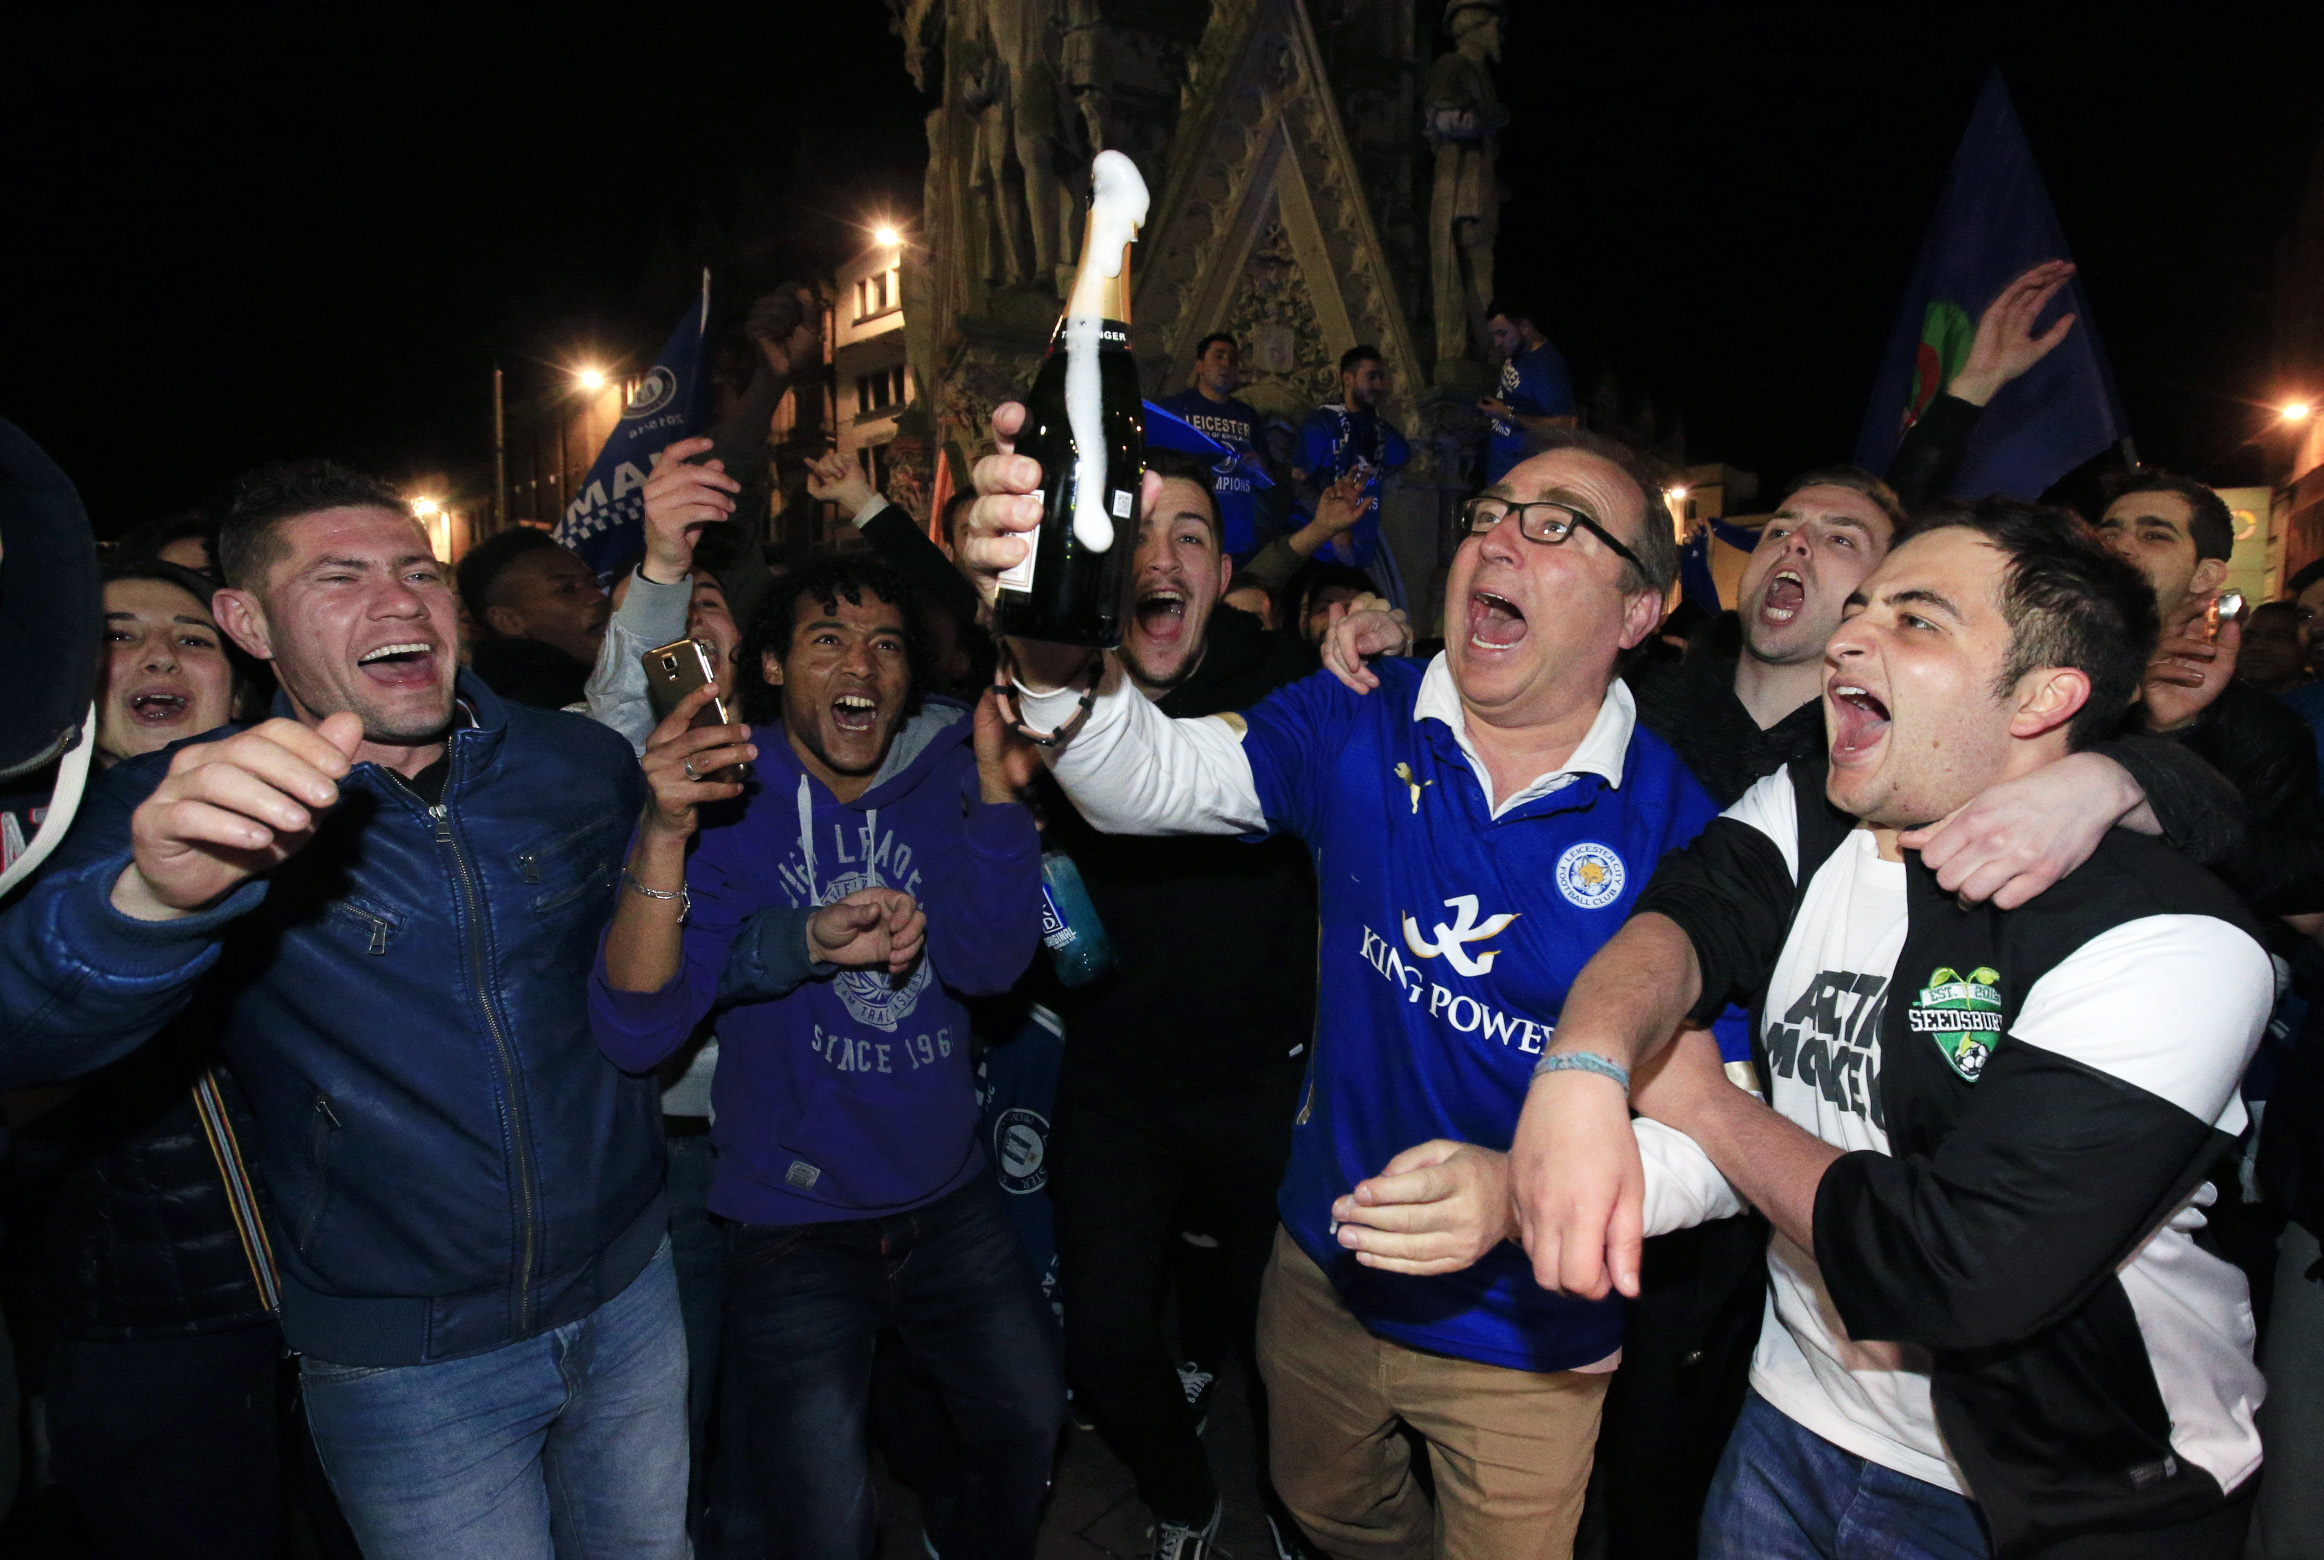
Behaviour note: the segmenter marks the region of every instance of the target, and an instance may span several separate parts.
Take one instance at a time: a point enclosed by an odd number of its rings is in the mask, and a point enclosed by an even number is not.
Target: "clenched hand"
[[[194,911],[287,859],[311,839],[320,814],[338,801],[337,781],[348,773],[364,735],[359,716],[342,711],[313,728],[279,717],[217,742],[195,744],[179,749],[159,786],[132,814],[133,860],[114,884],[111,903],[123,914],[146,921],[170,920]]]

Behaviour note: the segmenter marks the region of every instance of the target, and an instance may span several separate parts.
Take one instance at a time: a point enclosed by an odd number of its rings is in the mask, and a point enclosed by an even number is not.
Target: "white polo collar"
[[[1517,807],[1567,786],[1584,774],[1595,774],[1618,789],[1636,721],[1635,701],[1625,683],[1618,677],[1612,681],[1591,726],[1562,768],[1541,775],[1503,801],[1495,802],[1489,770],[1472,742],[1463,710],[1444,651],[1437,654],[1426,669],[1413,710],[1414,721],[1434,718],[1447,726],[1464,754],[1487,799],[1490,815],[1496,819]]]

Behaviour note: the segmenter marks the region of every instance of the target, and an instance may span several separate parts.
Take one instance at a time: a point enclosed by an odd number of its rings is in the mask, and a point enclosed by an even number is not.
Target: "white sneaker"
[[[1201,1436],[1207,1428],[1207,1414],[1216,1379],[1215,1373],[1202,1369],[1199,1362],[1190,1360],[1176,1369],[1187,1402],[1197,1419],[1196,1433]]]
[[[1159,1523],[1153,1531],[1154,1541],[1151,1560],[1210,1560],[1223,1515],[1223,1495],[1214,1505],[1213,1513],[1200,1528],[1165,1522]]]

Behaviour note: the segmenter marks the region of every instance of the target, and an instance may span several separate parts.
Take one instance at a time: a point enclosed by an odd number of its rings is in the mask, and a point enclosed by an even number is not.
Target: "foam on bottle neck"
[[[1109,149],[1098,153],[1092,161],[1092,189],[1082,264],[1077,271],[1067,310],[1068,319],[1082,314],[1106,318],[1110,283],[1121,276],[1127,251],[1148,216],[1149,191],[1134,163],[1124,154]]]
[[[1113,516],[1108,513],[1109,456],[1104,437],[1103,390],[1099,364],[1103,328],[1128,250],[1147,214],[1150,196],[1134,162],[1118,151],[1100,151],[1092,162],[1092,196],[1083,255],[1068,304],[1064,326],[1066,360],[1065,397],[1067,420],[1077,448],[1073,525],[1076,541],[1094,553],[1108,551],[1115,540]]]

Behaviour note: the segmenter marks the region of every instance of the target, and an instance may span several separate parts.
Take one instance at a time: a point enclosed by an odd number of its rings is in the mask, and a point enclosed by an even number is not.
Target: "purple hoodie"
[[[613,992],[606,984],[602,952],[591,978],[590,1011],[597,1043],[620,1068],[642,1074],[679,1048],[716,1003],[720,1058],[713,1085],[717,1168],[708,1207],[726,1217],[754,1224],[798,1224],[883,1215],[925,1205],[962,1187],[982,1168],[967,1016],[955,995],[1005,992],[1030,963],[1040,928],[1039,837],[1024,807],[981,802],[967,709],[932,697],[898,731],[871,788],[848,804],[804,771],[781,726],[754,729],[759,769],[735,816],[700,830],[686,871],[691,900],[681,972],[656,993]],[[871,885],[908,891],[928,915],[926,955],[900,986],[884,973],[807,964],[803,924],[814,908]]]

